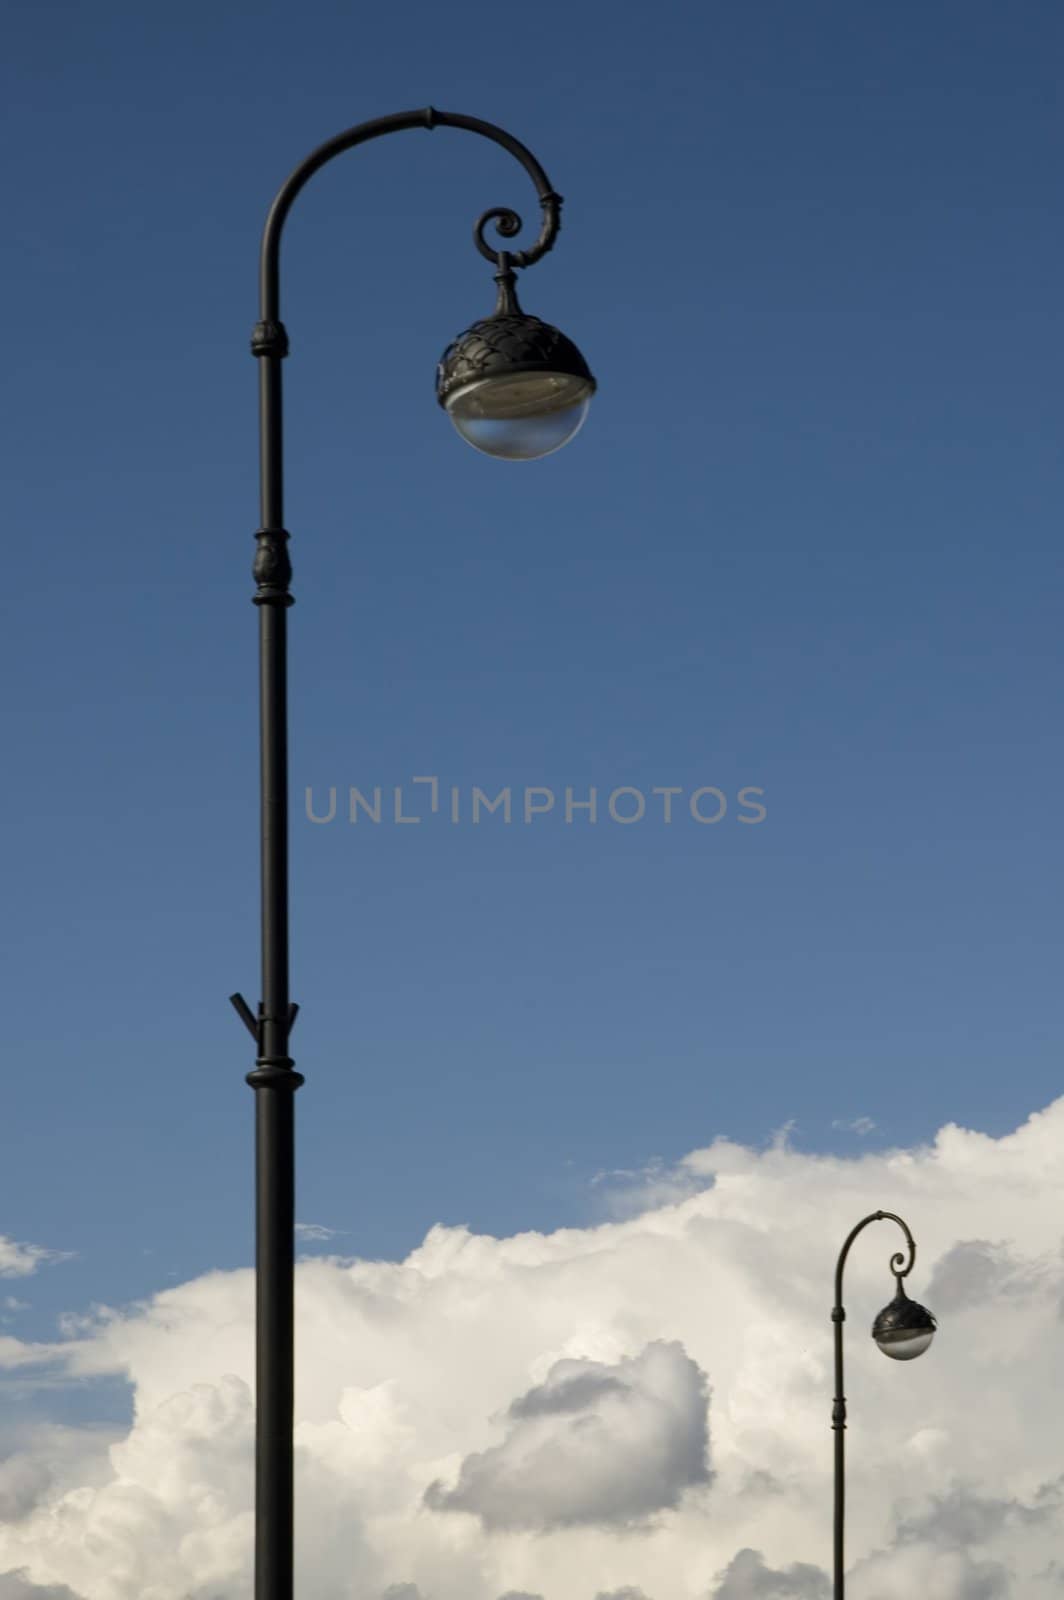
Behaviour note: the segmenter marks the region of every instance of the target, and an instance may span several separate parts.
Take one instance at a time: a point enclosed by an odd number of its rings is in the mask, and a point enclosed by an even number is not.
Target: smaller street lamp
[[[835,1431],[834,1473],[834,1600],[844,1600],[844,1520],[845,1498],[844,1467],[844,1432],[846,1425],[846,1403],[843,1391],[843,1345],[842,1326],[845,1316],[842,1300],[842,1281],[845,1261],[855,1237],[871,1222],[884,1219],[894,1220],[904,1231],[908,1248],[908,1263],[902,1251],[892,1254],[890,1266],[896,1282],[896,1292],[892,1301],[878,1313],[872,1325],[872,1335],[879,1349],[893,1360],[911,1360],[923,1353],[931,1343],[937,1324],[934,1315],[906,1295],[902,1280],[911,1270],[915,1260],[916,1246],[907,1224],[896,1214],[879,1210],[864,1218],[848,1235],[838,1258],[835,1280],[835,1304],[831,1316],[835,1331],[834,1337],[836,1390],[832,1414],[832,1426]]]

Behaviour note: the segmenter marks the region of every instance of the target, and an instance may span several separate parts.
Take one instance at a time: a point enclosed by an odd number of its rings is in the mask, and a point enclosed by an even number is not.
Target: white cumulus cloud
[[[315,1224],[296,1222],[294,1226],[294,1231],[297,1241],[307,1243],[325,1242],[336,1236],[339,1231],[320,1224]]]
[[[297,1593],[315,1600],[823,1600],[831,1566],[832,1279],[840,1244],[857,1221],[879,1208],[901,1214],[919,1246],[907,1291],[937,1314],[940,1329],[928,1354],[909,1364],[885,1360],[868,1335],[873,1317],[894,1292],[888,1260],[903,1241],[893,1222],[873,1222],[856,1241],[846,1266],[847,1544],[851,1600],[1045,1600],[1062,1595],[1064,1366],[1064,1098],[999,1139],[950,1123],[929,1146],[828,1157],[794,1151],[783,1137],[756,1151],[722,1138],[684,1158],[676,1175],[655,1167],[634,1215],[590,1226],[496,1238],[439,1226],[401,1263],[315,1257],[297,1265],[296,1485]],[[17,1382],[43,1364],[51,1382],[125,1376],[135,1405],[129,1428],[0,1431],[0,1600],[243,1600],[250,1591],[254,1420],[253,1275],[244,1271],[210,1273],[135,1305],[65,1320],[62,1339],[37,1346],[0,1338],[0,1362]]]
[[[659,1511],[676,1507],[687,1488],[708,1483],[707,1388],[704,1375],[677,1342],[654,1341],[636,1357],[613,1364],[572,1358],[555,1362],[544,1381],[510,1403],[504,1442],[465,1457],[454,1488],[431,1483],[424,1500],[432,1509],[474,1512],[487,1528],[560,1528],[575,1524],[638,1524]]]
[[[71,1253],[16,1241],[5,1235],[0,1235],[0,1277],[24,1277],[34,1274],[42,1264],[56,1263],[73,1258]]]
[[[745,1547],[737,1553],[713,1590],[712,1600],[828,1600],[829,1586],[826,1574],[819,1568],[807,1563],[794,1563],[785,1570],[770,1569],[759,1552]]]

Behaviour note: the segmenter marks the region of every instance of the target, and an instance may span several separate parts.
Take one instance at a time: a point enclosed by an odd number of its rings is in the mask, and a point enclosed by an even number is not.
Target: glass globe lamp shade
[[[531,460],[551,454],[574,437],[585,420],[596,383],[581,352],[559,329],[523,312],[517,301],[511,271],[498,275],[499,297],[494,314],[475,323],[449,345],[437,367],[436,394],[460,435],[478,450],[502,459]]]
[[[872,1334],[880,1350],[894,1360],[910,1360],[922,1354],[931,1344],[937,1325],[932,1313],[907,1297],[899,1280],[897,1293],[893,1301],[878,1314],[872,1326]]]
[[[445,402],[446,410],[459,434],[477,449],[505,460],[527,460],[541,458],[560,448],[575,436],[587,416],[594,385],[589,379],[571,373],[534,370],[489,374],[453,391]]]

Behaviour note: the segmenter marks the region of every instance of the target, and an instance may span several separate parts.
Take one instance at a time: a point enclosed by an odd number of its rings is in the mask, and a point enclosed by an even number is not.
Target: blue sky
[[[503,151],[453,130],[407,133],[337,160],[300,198],[285,235],[288,524],[292,532],[293,957],[300,1219],[333,1228],[345,1253],[397,1258],[439,1221],[503,1234],[593,1220],[606,1202],[596,1175],[671,1161],[723,1134],[757,1146],[788,1122],[797,1149],[840,1153],[926,1141],[949,1119],[1000,1136],[1060,1093],[1060,616],[1059,10],[1051,4],[586,6],[130,4],[12,6],[3,69],[10,173],[2,254],[6,297],[6,1111],[4,1232],[75,1257],[33,1280],[19,1333],[51,1338],[58,1312],[145,1295],[198,1272],[247,1264],[252,1251],[251,1051],[226,995],[257,997],[256,623],[249,570],[257,515],[253,326],[258,232],[273,192],[304,153],[351,122],[427,103],[500,122],[532,147],[567,202],[557,250],[521,279],[522,302],[579,342],[601,386],[575,444],[533,466],[487,461],[459,441],[433,399],[434,362],[449,339],[492,305],[490,271],[470,246],[471,222],[489,205],[537,213],[527,178]],[[762,787],[765,822],[584,823],[371,825],[306,821],[304,788],[391,787],[429,773],[458,788]]]

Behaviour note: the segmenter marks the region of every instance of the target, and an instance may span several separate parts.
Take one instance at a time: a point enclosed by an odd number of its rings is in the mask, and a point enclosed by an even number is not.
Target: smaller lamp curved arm
[[[867,1216],[853,1228],[843,1244],[837,1263],[835,1278],[835,1309],[842,1310],[842,1288],[844,1265],[852,1244],[860,1232],[873,1221],[887,1219],[895,1221],[904,1232],[908,1248],[908,1260],[906,1265],[900,1266],[906,1260],[902,1252],[895,1252],[891,1257],[890,1269],[898,1281],[910,1273],[915,1262],[916,1248],[911,1232],[904,1220],[895,1214],[879,1210]]]

